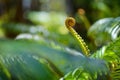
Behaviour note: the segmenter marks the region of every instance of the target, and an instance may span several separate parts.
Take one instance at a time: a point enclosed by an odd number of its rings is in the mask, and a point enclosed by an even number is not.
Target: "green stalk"
[[[76,39],[78,42],[80,46],[80,48],[81,48],[83,53],[87,56],[91,55],[90,54],[90,52],[88,48],[88,47],[80,35],[78,35],[78,34],[73,28],[73,27],[75,24],[75,19],[71,17],[68,17],[65,22],[67,28]]]

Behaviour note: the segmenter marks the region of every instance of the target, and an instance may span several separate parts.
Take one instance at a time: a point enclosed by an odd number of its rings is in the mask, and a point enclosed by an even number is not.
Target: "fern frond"
[[[90,39],[91,37],[97,47],[110,43],[110,42],[115,40],[116,38],[120,36],[120,17],[116,17],[118,18],[107,18],[101,19],[95,22],[90,28],[88,32],[88,37],[89,35]]]
[[[109,78],[106,76],[110,75],[107,73],[109,73],[109,69],[105,62],[97,59],[88,58],[87,60],[89,61],[85,62],[87,63],[83,65],[70,72],[67,74],[62,78],[60,79],[65,80],[97,80],[98,78],[102,78],[99,80],[106,80]]]
[[[0,78],[2,78],[4,80],[49,80],[47,79],[53,80],[57,80],[65,74],[83,65],[88,61],[85,56],[84,56],[80,53],[74,50],[68,49],[67,50],[64,46],[60,49],[53,48],[49,45],[46,45],[42,43],[36,42],[38,41],[26,40],[0,40],[0,75],[1,73]],[[4,79],[4,77],[8,78],[9,79]]]
[[[119,60],[115,62],[115,66],[112,68],[111,72],[111,76],[112,80],[120,80],[120,58]]]
[[[120,79],[119,75],[120,77],[120,53],[119,55],[120,51],[120,37],[119,37],[114,41],[110,43],[110,44],[103,47],[98,51],[91,56],[91,57],[102,59],[106,61],[108,66],[109,66],[110,72],[110,73],[112,80],[119,80]]]
[[[80,48],[81,48],[83,53],[87,56],[91,55],[90,54],[90,52],[88,48],[88,47],[80,35],[78,35],[78,33],[72,28],[75,24],[75,19],[71,17],[68,17],[65,22],[66,26],[71,33],[77,40],[80,46]]]

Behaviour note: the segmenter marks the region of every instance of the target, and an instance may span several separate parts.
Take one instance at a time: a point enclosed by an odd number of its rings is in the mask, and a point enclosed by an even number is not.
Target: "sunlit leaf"
[[[111,69],[111,76],[113,77],[110,77],[114,80],[118,79],[119,80],[120,79],[119,75],[120,75],[119,69],[120,71],[120,53],[119,55],[120,51],[120,36],[118,39],[110,43],[110,44],[103,47],[92,55],[92,57],[99,59],[97,58],[102,59],[106,61],[107,61],[108,64]]]
[[[100,45],[106,44],[116,39],[120,34],[120,17],[116,17],[118,18],[107,18],[99,20],[92,25],[88,32],[88,36],[92,38],[94,41],[94,43],[98,46],[102,46]]]

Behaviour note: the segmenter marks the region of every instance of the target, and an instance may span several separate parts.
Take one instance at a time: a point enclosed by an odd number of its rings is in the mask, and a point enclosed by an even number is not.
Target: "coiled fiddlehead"
[[[76,23],[74,18],[70,17],[68,17],[65,22],[65,24],[67,28],[71,33],[77,40],[78,41],[83,53],[87,56],[88,56],[90,52],[87,45],[86,44],[80,35],[78,35],[78,34],[73,28],[73,27],[75,24]]]

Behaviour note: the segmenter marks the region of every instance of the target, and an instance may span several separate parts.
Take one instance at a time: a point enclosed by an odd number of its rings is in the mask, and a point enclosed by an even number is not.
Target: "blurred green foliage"
[[[120,14],[119,10],[120,4],[119,6],[120,0],[111,1],[113,0],[70,0],[71,1],[72,4],[64,4],[62,7],[59,7],[63,1],[59,4],[59,1],[55,4],[54,0],[50,2],[47,0],[30,0],[31,6],[29,4],[27,8],[22,6],[25,0],[16,0],[18,1],[10,0],[6,0],[4,1],[0,1],[2,8],[0,8],[1,13],[0,16],[0,80],[41,80],[47,80],[48,78],[52,80],[60,79],[73,80],[108,80],[112,79],[114,80],[119,79],[120,61],[119,57],[120,29],[120,17],[118,17]],[[74,16],[77,22],[74,28],[85,40],[89,46],[91,50],[91,56],[87,57],[81,54],[81,50],[77,42],[71,35],[65,27],[64,22],[66,18],[69,14],[66,14],[67,10],[58,8],[63,8],[68,6],[71,11],[73,11],[72,16]],[[45,6],[48,6],[45,11],[40,11],[45,9]],[[95,51],[100,48],[101,50]],[[64,12],[58,12],[62,10]],[[5,10],[1,9],[4,8]],[[55,11],[48,11],[53,10]],[[37,5],[40,4],[40,6]]]
[[[72,9],[71,7],[73,14],[73,15],[77,12],[79,8],[83,8],[86,12],[86,16],[87,16],[91,23],[93,23],[97,20],[102,19],[100,18],[111,17],[116,17],[120,15],[119,9],[120,5],[119,6],[120,2],[119,0],[111,1],[113,0],[73,0],[71,1]],[[114,14],[113,12],[114,10]]]

